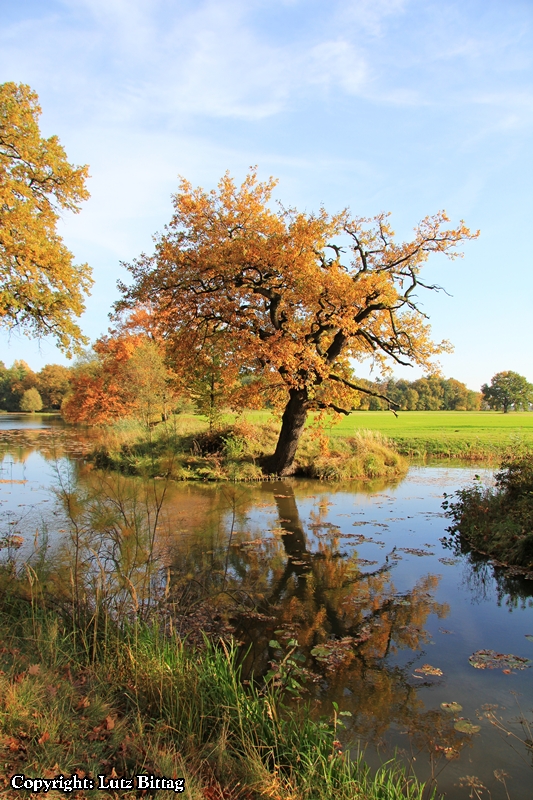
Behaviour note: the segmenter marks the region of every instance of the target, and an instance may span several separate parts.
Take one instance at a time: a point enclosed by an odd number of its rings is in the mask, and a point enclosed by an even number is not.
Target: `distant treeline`
[[[485,406],[482,393],[470,390],[465,384],[453,378],[444,378],[432,375],[413,381],[391,379],[384,381],[374,382],[358,379],[357,384],[383,395],[390,399],[401,410],[433,411],[438,410],[479,410]],[[363,410],[380,410],[389,408],[389,403],[377,397],[361,394],[361,400],[359,408]]]
[[[27,363],[17,359],[9,369],[0,360],[0,410],[13,412],[23,410],[59,410],[63,399],[70,389],[70,368],[55,364],[47,365],[36,374]],[[35,391],[41,402],[41,407],[35,407]],[[26,401],[33,399],[33,404],[23,401],[26,395]]]
[[[373,382],[362,379],[356,379],[357,384],[390,398],[400,410],[478,410],[486,406],[481,392],[472,391],[463,383],[453,378],[444,378],[434,375],[412,381],[391,379]],[[47,365],[36,374],[23,360],[16,360],[8,369],[0,360],[0,410],[9,411],[20,411],[24,404],[23,397],[28,390],[36,390],[41,398],[43,410],[60,410],[63,399],[71,392],[71,380],[77,369],[54,364]],[[386,400],[361,393],[359,409],[364,410],[386,410],[389,406]]]

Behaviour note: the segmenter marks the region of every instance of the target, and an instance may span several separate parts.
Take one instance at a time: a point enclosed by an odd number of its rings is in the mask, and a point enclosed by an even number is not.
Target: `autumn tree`
[[[129,396],[129,401],[133,406],[133,414],[147,426],[154,421],[167,420],[176,403],[176,394],[173,387],[171,375],[165,365],[160,346],[149,338],[140,341],[128,361],[124,364],[123,373],[125,381],[125,390]]]
[[[490,385],[484,384],[481,390],[484,399],[491,409],[502,409],[505,414],[512,408],[516,410],[528,410],[531,403],[533,403],[533,385],[529,383],[525,377],[513,371],[505,371],[496,374],[492,377]]]
[[[140,303],[150,303],[154,318],[174,360],[191,375],[200,355],[213,338],[223,336],[227,366],[249,371],[253,377],[248,386],[264,404],[266,397],[283,408],[280,437],[266,470],[282,475],[289,473],[308,411],[325,408],[347,414],[353,406],[355,393],[368,390],[352,382],[350,360],[372,357],[378,366],[385,367],[388,358],[400,364],[430,365],[432,357],[447,346],[433,343],[416,297],[417,289],[438,289],[420,279],[421,266],[433,252],[454,256],[456,245],[474,236],[462,223],[455,229],[445,229],[445,212],[426,218],[416,227],[412,241],[396,244],[386,213],[370,219],[352,217],[347,210],[332,216],[322,209],[315,215],[281,207],[274,211],[269,204],[276,181],[259,182],[253,170],[238,189],[227,173],[214,191],[206,192],[182,180],[174,201],[174,214],[165,232],[157,237],[154,255],[143,255],[127,267],[133,278],[132,286],[120,285],[123,298],[117,309],[134,308]]]
[[[57,137],[43,138],[40,133],[39,118],[41,111],[36,93],[24,84],[0,83],[0,323],[9,330],[16,327],[31,335],[53,335],[62,349],[69,354],[85,340],[74,319],[84,311],[84,297],[93,283],[88,265],[73,265],[73,254],[66,248],[56,229],[60,212],[66,210],[78,212],[80,203],[89,196],[85,186],[89,167],[71,166]]]
[[[20,402],[25,391],[37,386],[37,377],[26,362],[22,360],[15,360],[10,368],[5,368],[3,363],[0,368],[0,408],[10,411],[18,411],[20,407]]]
[[[146,424],[152,421],[166,418],[172,410],[175,400],[171,377],[164,363],[160,347],[141,333],[116,332],[98,339],[90,352],[80,359],[71,371],[70,391],[62,403],[61,411],[66,421],[94,425],[103,424],[113,420],[128,417],[136,417]]]
[[[101,337],[94,345],[92,349],[79,358],[72,370],[71,383],[71,390],[62,402],[61,413],[68,422],[96,425],[106,423],[118,418],[130,416],[134,410],[130,388],[125,381],[124,370],[139,341],[132,338]]]

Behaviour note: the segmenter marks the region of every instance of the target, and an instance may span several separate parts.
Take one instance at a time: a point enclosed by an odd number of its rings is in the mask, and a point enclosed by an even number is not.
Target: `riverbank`
[[[379,432],[390,440],[401,454],[408,457],[457,458],[474,461],[480,460],[497,461],[507,455],[512,455],[521,449],[533,449],[533,412],[511,412],[507,414],[490,411],[401,411],[396,418],[392,413],[383,411],[361,411],[341,419],[330,431],[331,435],[337,437],[351,436],[358,427]]]
[[[120,626],[98,607],[47,609],[46,598],[26,600],[5,592],[5,580],[0,607],[0,748],[3,765],[3,798],[20,797],[10,780],[15,775],[50,780],[61,774],[83,788],[70,795],[79,798],[100,798],[99,785],[121,790],[111,795],[129,800],[145,785],[133,776],[150,776],[143,781],[160,780],[158,798],[167,800],[179,793],[190,800],[259,800],[263,798],[314,800],[422,800],[423,786],[405,774],[392,762],[372,776],[361,760],[353,761],[341,751],[342,718],[333,707],[331,720],[312,720],[309,705],[302,702],[287,704],[283,682],[242,683],[240,679],[237,648],[229,642],[206,643],[203,648],[190,647],[173,633],[171,626],[154,621],[142,624],[133,620]],[[46,796],[55,800],[65,793],[51,789]]]
[[[337,480],[394,477],[405,473],[408,459],[457,459],[495,463],[508,456],[533,449],[533,413],[463,412],[402,412],[396,417],[389,412],[357,412],[320,428],[312,416],[302,438],[295,461],[295,476]],[[121,471],[127,474],[165,475],[176,480],[246,481],[263,479],[262,460],[274,451],[280,421],[268,411],[247,411],[241,415],[227,414],[221,419],[220,428],[210,433],[205,418],[190,414],[177,415],[168,422],[147,431],[133,421],[118,422],[106,429],[92,457],[97,466]]]

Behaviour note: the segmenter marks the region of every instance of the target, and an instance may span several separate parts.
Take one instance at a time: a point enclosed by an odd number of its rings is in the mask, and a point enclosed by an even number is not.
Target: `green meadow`
[[[442,457],[457,456],[475,459],[512,454],[519,450],[533,447],[533,414],[526,412],[511,412],[507,414],[489,411],[476,412],[462,411],[426,411],[400,412],[396,418],[391,412],[354,412],[331,428],[331,435],[350,436],[355,430],[363,428],[380,432],[393,440],[402,454],[413,456],[433,455]]]
[[[397,416],[387,411],[357,411],[335,422],[325,420],[324,431],[332,437],[350,437],[362,430],[379,432],[393,441],[401,454],[413,457],[455,457],[471,459],[496,459],[533,447],[533,413],[527,412],[462,411],[401,411]],[[246,417],[253,422],[266,422],[270,416],[265,412],[247,412]]]

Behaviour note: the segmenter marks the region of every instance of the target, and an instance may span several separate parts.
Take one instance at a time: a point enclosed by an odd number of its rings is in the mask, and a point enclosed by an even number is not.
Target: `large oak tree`
[[[85,186],[89,167],[71,166],[57,137],[42,138],[39,128],[40,109],[37,94],[24,84],[0,83],[0,325],[9,329],[15,327],[36,336],[52,334],[62,349],[69,353],[85,341],[75,320],[84,310],[84,296],[92,285],[91,272],[87,265],[74,265],[72,254],[65,246],[55,227],[63,210],[78,211],[80,202],[89,196]]]
[[[354,218],[346,210],[331,216],[323,208],[315,215],[288,208],[273,208],[270,203],[275,180],[259,183],[253,170],[239,188],[227,173],[214,191],[207,192],[181,179],[179,192],[174,196],[174,214],[164,233],[156,238],[155,254],[142,256],[127,267],[134,278],[131,286],[119,285],[124,296],[117,309],[122,310],[144,304],[151,312],[160,336],[164,338],[177,368],[192,375],[204,348],[222,343],[226,367],[232,374],[236,368],[246,375],[239,402],[251,403],[254,395],[283,407],[282,426],[275,452],[267,466],[268,472],[289,474],[308,411],[321,408],[349,414],[357,390],[370,391],[352,382],[350,360],[371,356],[382,367],[388,360],[430,367],[432,357],[447,345],[432,343],[427,323],[417,304],[417,289],[439,289],[420,280],[420,269],[431,253],[440,252],[454,257],[458,243],[474,236],[462,223],[455,229],[444,228],[447,218],[444,212],[421,220],[410,242],[396,243],[386,213],[372,219]]]
[[[504,371],[496,374],[492,377],[490,385],[484,384],[481,389],[482,393],[484,399],[491,409],[502,409],[504,413],[508,413],[510,408],[514,408],[515,411],[522,410],[528,410],[533,401],[533,385],[527,381],[525,377],[513,371]]]

